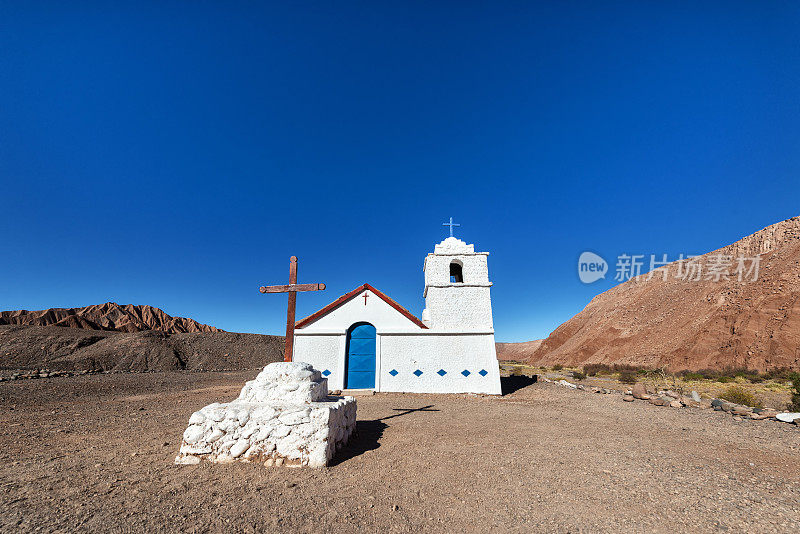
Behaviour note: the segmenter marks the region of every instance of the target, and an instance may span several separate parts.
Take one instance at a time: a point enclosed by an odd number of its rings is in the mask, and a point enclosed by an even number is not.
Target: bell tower
[[[452,236],[452,218],[449,237],[435,246],[434,251],[426,256],[424,264],[424,276],[425,280],[424,295],[426,307],[422,314],[422,320],[429,328],[444,331],[493,333],[493,325],[490,294],[491,283],[488,276],[487,252],[474,252],[474,246]]]

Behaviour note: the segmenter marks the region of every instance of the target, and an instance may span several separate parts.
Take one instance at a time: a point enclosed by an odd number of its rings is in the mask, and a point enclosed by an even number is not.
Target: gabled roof
[[[424,323],[392,299],[366,282],[362,285],[340,297],[328,305],[296,323],[295,328],[301,328],[332,311],[345,303],[355,297],[364,290],[369,290],[388,304],[408,319],[421,328],[428,328]]]

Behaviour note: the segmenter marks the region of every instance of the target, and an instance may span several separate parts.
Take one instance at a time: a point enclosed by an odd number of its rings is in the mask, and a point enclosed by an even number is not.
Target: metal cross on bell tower
[[[453,227],[459,227],[462,225],[455,223],[453,223],[453,219],[451,216],[449,219],[449,223],[444,223],[441,225],[445,226],[449,226],[450,236],[450,237],[454,237],[453,234]]]

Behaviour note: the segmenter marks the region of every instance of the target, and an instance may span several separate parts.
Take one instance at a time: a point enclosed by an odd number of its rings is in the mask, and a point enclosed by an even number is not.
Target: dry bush
[[[763,408],[763,404],[759,398],[751,392],[740,386],[729,386],[718,398],[737,404],[758,408]]]
[[[605,364],[601,364],[588,364],[583,367],[583,372],[588,376],[595,376],[602,373],[611,373],[612,369],[609,365]]]
[[[794,412],[800,412],[800,373],[796,372],[791,372],[788,376],[792,383],[791,396],[791,401],[788,406],[787,410]]]
[[[552,367],[552,369],[555,371],[559,371],[563,369],[563,365],[559,364],[557,364]]]
[[[619,382],[626,384],[633,384],[637,382],[637,372],[630,370],[622,370],[619,375]]]
[[[584,379],[586,378],[586,374],[582,372],[578,371],[572,371],[572,378],[579,381]]]

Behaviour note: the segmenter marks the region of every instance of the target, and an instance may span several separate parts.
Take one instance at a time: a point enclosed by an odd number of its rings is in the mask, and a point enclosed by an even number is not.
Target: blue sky
[[[259,285],[286,283],[289,255],[300,257],[300,282],[326,282],[328,290],[298,296],[298,315],[303,317],[365,281],[377,287],[419,316],[422,309],[422,258],[448,234],[441,224],[451,216],[464,225],[455,233],[489,255],[497,340],[518,341],[543,337],[615,282],[610,278],[585,286],[576,276],[579,253],[590,249],[612,261],[619,253],[704,253],[800,212],[800,6],[793,2],[722,2],[695,3],[493,2],[360,2],[314,3],[200,2],[72,3],[0,2],[0,205],[5,223],[0,260],[0,309],[71,307],[110,301],[153,305],[227,330],[281,334],[285,323],[285,295],[259,295]]]

